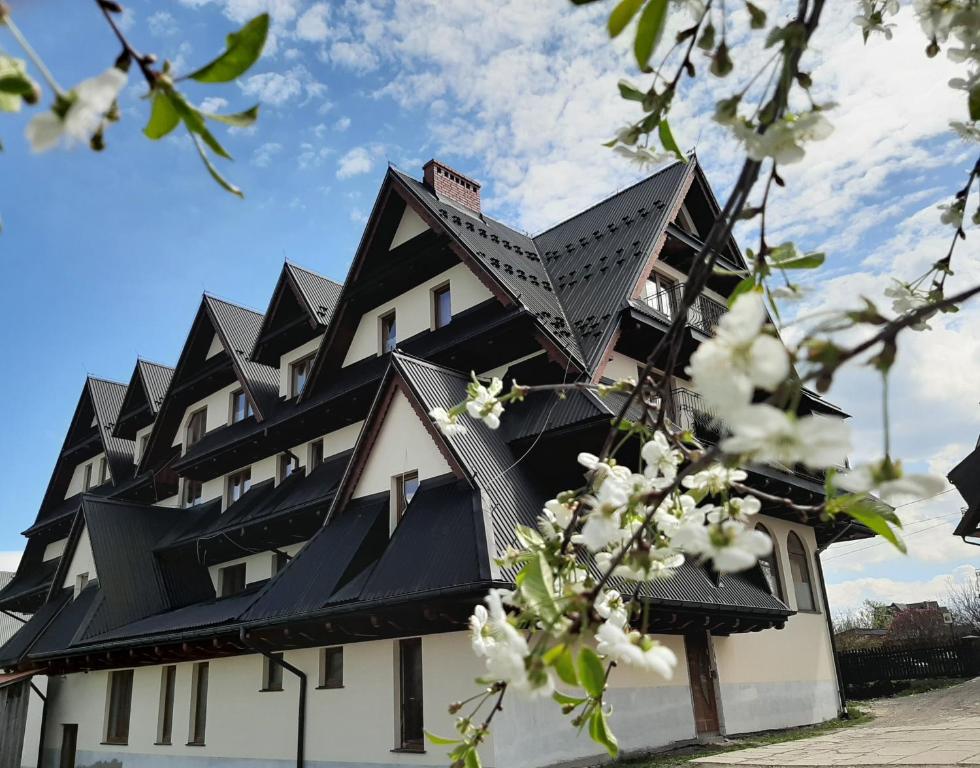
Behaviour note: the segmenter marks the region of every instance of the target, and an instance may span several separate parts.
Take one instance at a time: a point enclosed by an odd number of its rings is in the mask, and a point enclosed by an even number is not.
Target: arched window
[[[778,562],[777,543],[771,532],[763,524],[757,524],[756,529],[765,534],[773,541],[773,548],[768,556],[759,560],[759,563],[767,582],[773,596],[785,601],[783,593],[781,579]]]
[[[816,611],[816,606],[810,569],[806,550],[798,535],[790,531],[787,541],[787,548],[790,564],[792,580],[796,598],[797,610],[804,611]]]

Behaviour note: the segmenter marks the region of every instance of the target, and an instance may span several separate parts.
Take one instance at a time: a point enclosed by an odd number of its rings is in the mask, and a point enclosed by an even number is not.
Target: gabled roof
[[[287,261],[284,265],[271,298],[253,349],[253,359],[269,365],[278,365],[278,356],[291,348],[295,348],[326,328],[333,314],[343,286],[325,277]]]
[[[113,436],[113,432],[127,389],[126,385],[112,381],[89,376],[85,384],[93,405],[103,446],[106,453],[109,473],[113,484],[119,484],[132,477],[133,471],[134,442]]]
[[[948,479],[957,489],[967,504],[964,514],[954,530],[954,535],[962,537],[980,538],[980,441],[977,447],[947,474]]]
[[[264,365],[253,360],[251,355],[264,315],[206,294],[202,299],[174,371],[166,394],[160,406],[147,448],[140,461],[139,472],[143,472],[169,458],[172,452],[171,444],[187,406],[204,396],[200,389],[194,389],[195,396],[187,393],[200,383],[198,379],[202,374],[212,374],[216,389],[237,379],[252,406],[256,420],[263,421],[271,412],[279,396],[279,368]],[[223,351],[210,358],[206,354],[215,335],[219,340]],[[230,361],[231,375],[221,366]]]
[[[651,255],[677,210],[689,185],[697,160],[692,158],[688,163],[675,162],[651,176],[536,236],[534,242],[581,347],[590,371],[596,367],[619,321],[619,314],[625,307],[637,284],[649,272]]]
[[[152,423],[158,413],[170,383],[174,371],[171,367],[138,358],[130,379],[113,434],[119,437],[134,439],[136,431]]]

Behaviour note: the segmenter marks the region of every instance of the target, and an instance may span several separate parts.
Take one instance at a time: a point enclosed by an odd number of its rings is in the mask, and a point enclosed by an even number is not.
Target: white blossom
[[[51,110],[36,115],[27,126],[26,135],[34,152],[43,152],[54,147],[63,139],[69,144],[89,141],[99,128],[104,118],[127,80],[127,74],[112,66],[100,75],[83,81],[65,96],[68,102],[67,110],[62,113]]]
[[[884,295],[892,300],[892,310],[901,315],[914,311],[928,304],[928,299],[922,292],[914,290],[910,285],[894,279],[892,284],[884,290]],[[917,331],[928,330],[930,327],[924,318],[908,327]]]
[[[767,463],[780,463],[791,467],[799,462],[813,468],[824,468],[842,464],[850,446],[850,429],[842,419],[824,416],[805,416],[800,418],[767,404],[752,405],[738,413],[731,425],[732,435],[722,441],[721,448],[728,453]]]
[[[748,404],[756,387],[771,391],[780,385],[790,373],[788,353],[780,341],[771,335],[762,332],[767,318],[761,294],[753,291],[738,297],[730,311],[721,316],[714,338],[700,345],[692,355],[687,371],[694,381],[695,388],[705,401],[709,408],[728,416]]]
[[[628,622],[628,611],[620,593],[615,590],[608,590],[601,593],[595,600],[594,607],[599,616],[617,626],[625,627]]]
[[[681,483],[687,488],[699,491],[706,491],[711,494],[716,495],[723,493],[734,483],[743,481],[747,479],[747,473],[743,470],[735,468],[728,468],[721,464],[714,464],[707,469],[684,477]]]
[[[716,523],[729,519],[745,522],[746,518],[756,514],[761,510],[761,502],[755,496],[747,496],[743,497],[731,497],[724,505],[709,512],[706,516],[709,522]]]
[[[599,654],[622,663],[657,673],[666,678],[672,677],[677,661],[676,656],[670,649],[650,638],[635,631],[627,632],[621,627],[607,620],[599,628],[596,634],[597,648]]]
[[[770,126],[761,134],[757,133],[750,124],[737,124],[735,131],[737,136],[745,144],[747,153],[753,160],[761,161],[771,157],[779,165],[792,164],[800,161],[806,156],[802,145],[810,141],[827,139],[834,129],[821,111],[814,110],[798,115],[788,115]]]
[[[721,573],[740,571],[754,566],[760,557],[768,555],[772,549],[772,542],[764,533],[749,528],[739,521],[729,519],[704,526],[684,526],[674,535],[674,544],[687,552],[711,561],[715,569]]]
[[[641,450],[641,455],[645,464],[644,475],[651,480],[661,478],[672,483],[677,473],[677,467],[683,458],[681,452],[672,448],[663,432],[657,431],[651,440],[645,443]]]
[[[925,474],[904,474],[899,466],[893,465],[893,472],[885,475],[881,464],[864,464],[836,477],[836,483],[841,489],[853,493],[874,493],[891,505],[930,497],[942,492],[946,486],[944,479],[937,476]]]
[[[435,407],[429,411],[429,415],[435,422],[440,431],[448,437],[464,434],[467,432],[466,426],[460,422],[457,414],[451,414],[442,407]]]
[[[550,695],[554,683],[548,675],[536,684],[529,679],[525,662],[529,649],[526,638],[510,621],[503,606],[504,599],[513,594],[505,590],[495,589],[490,591],[485,599],[488,607],[476,606],[469,622],[471,634],[471,644],[475,653],[485,660],[488,673],[491,678],[507,682],[516,690],[532,695]]]
[[[491,429],[497,429],[500,424],[500,417],[504,409],[497,396],[502,392],[503,384],[499,378],[494,377],[489,386],[474,382],[470,386],[469,396],[466,403],[467,412],[473,419],[480,419]]]
[[[683,525],[691,524],[703,525],[707,513],[713,507],[703,508],[698,506],[694,498],[686,494],[675,494],[661,502],[654,514],[653,518],[660,531],[670,537]]]

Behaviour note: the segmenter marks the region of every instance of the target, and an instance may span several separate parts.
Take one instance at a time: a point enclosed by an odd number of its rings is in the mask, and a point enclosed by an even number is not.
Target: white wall
[[[49,543],[46,547],[42,557],[42,561],[46,562],[61,556],[64,552],[68,541],[67,537]]]
[[[616,381],[627,379],[638,380],[639,369],[642,364],[638,361],[621,353],[613,351],[607,358],[606,366],[602,371],[602,376],[611,380]]]
[[[46,761],[55,765],[63,724],[78,723],[78,766],[117,759],[127,767],[171,765],[176,758],[185,758],[184,765],[284,765],[295,764],[298,680],[284,671],[282,692],[261,692],[263,660],[258,654],[210,661],[206,745],[201,747],[186,746],[190,716],[192,663],[178,664],[175,695],[173,746],[156,746],[161,676],[161,666],[135,669],[129,745],[101,745],[104,728],[108,672],[80,673],[53,679],[46,742]],[[285,660],[308,673],[306,750],[308,763],[436,766],[447,764],[444,747],[429,747],[426,754],[393,753],[396,735],[395,640],[377,640],[344,646],[344,688],[317,691],[319,648],[285,652]],[[453,734],[453,720],[447,713],[448,704],[475,692],[474,680],[483,669],[471,650],[466,632],[424,636],[422,643],[424,688],[423,699],[425,729],[444,735]],[[485,754],[492,755],[492,740]]]
[[[83,573],[87,573],[89,582],[98,578],[88,530],[84,527],[79,537],[61,588],[74,588],[76,584],[76,578]]]
[[[712,638],[719,676],[726,733],[740,733],[819,722],[837,716],[838,691],[832,646],[824,612],[814,560],[816,541],[811,527],[761,515],[758,521],[765,525],[773,537],[778,560],[782,587],[791,608],[796,609],[786,542],[789,531],[795,531],[806,546],[814,594],[821,613],[798,613],[790,617],[782,630],[770,629],[759,632]]]
[[[99,485],[99,476],[100,462],[105,459],[105,453],[100,453],[92,458],[77,465],[74,470],[67,489],[64,498],[68,498],[84,491],[85,470],[86,466],[91,466],[91,487],[95,487]],[[109,470],[106,466],[106,478],[109,479]]]
[[[428,226],[412,208],[406,207],[392,240],[389,250],[393,250],[400,245],[428,230]]]
[[[397,339],[401,341],[433,327],[431,293],[432,289],[448,282],[450,286],[452,311],[455,315],[492,297],[490,292],[464,264],[459,264],[412,288],[389,301],[374,308],[363,315],[344,360],[345,366],[379,353],[380,317],[394,308],[396,312]]]
[[[236,381],[191,404],[185,411],[177,431],[172,442],[172,446],[182,445],[185,439],[186,429],[190,415],[204,407],[207,407],[206,426],[206,432],[210,432],[215,429],[229,424],[231,413],[231,394],[241,388],[240,384]]]
[[[142,458],[140,447],[144,436],[149,436],[152,432],[154,424],[152,421],[150,424],[137,431],[135,437],[134,459],[134,463],[138,465]]]
[[[216,592],[220,594],[220,569],[242,563],[246,564],[246,585],[269,579],[273,576],[274,565],[276,557],[276,553],[270,550],[222,562],[209,567],[209,573]],[[307,542],[300,542],[279,548],[282,551],[292,558],[302,550]]]

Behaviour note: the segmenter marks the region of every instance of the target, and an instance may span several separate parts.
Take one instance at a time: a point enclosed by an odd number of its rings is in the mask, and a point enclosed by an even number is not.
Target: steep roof
[[[138,359],[135,366],[121,406],[118,418],[113,430],[115,436],[133,439],[138,430],[152,423],[160,408],[170,383],[174,368],[142,359]]]
[[[329,322],[343,286],[332,280],[288,261],[285,268],[294,281],[302,297],[316,321],[321,327],[325,327]]]
[[[649,268],[650,256],[673,216],[689,184],[696,159],[686,163],[676,162],[635,184],[536,236],[533,241],[546,268],[590,369],[594,369],[618,323],[620,311],[625,308],[635,286]]]
[[[133,441],[115,437],[113,433],[128,387],[121,383],[89,376],[86,385],[94,408],[103,445],[107,458],[108,468],[113,484],[119,484],[132,477],[134,470],[133,462],[135,445]]]

